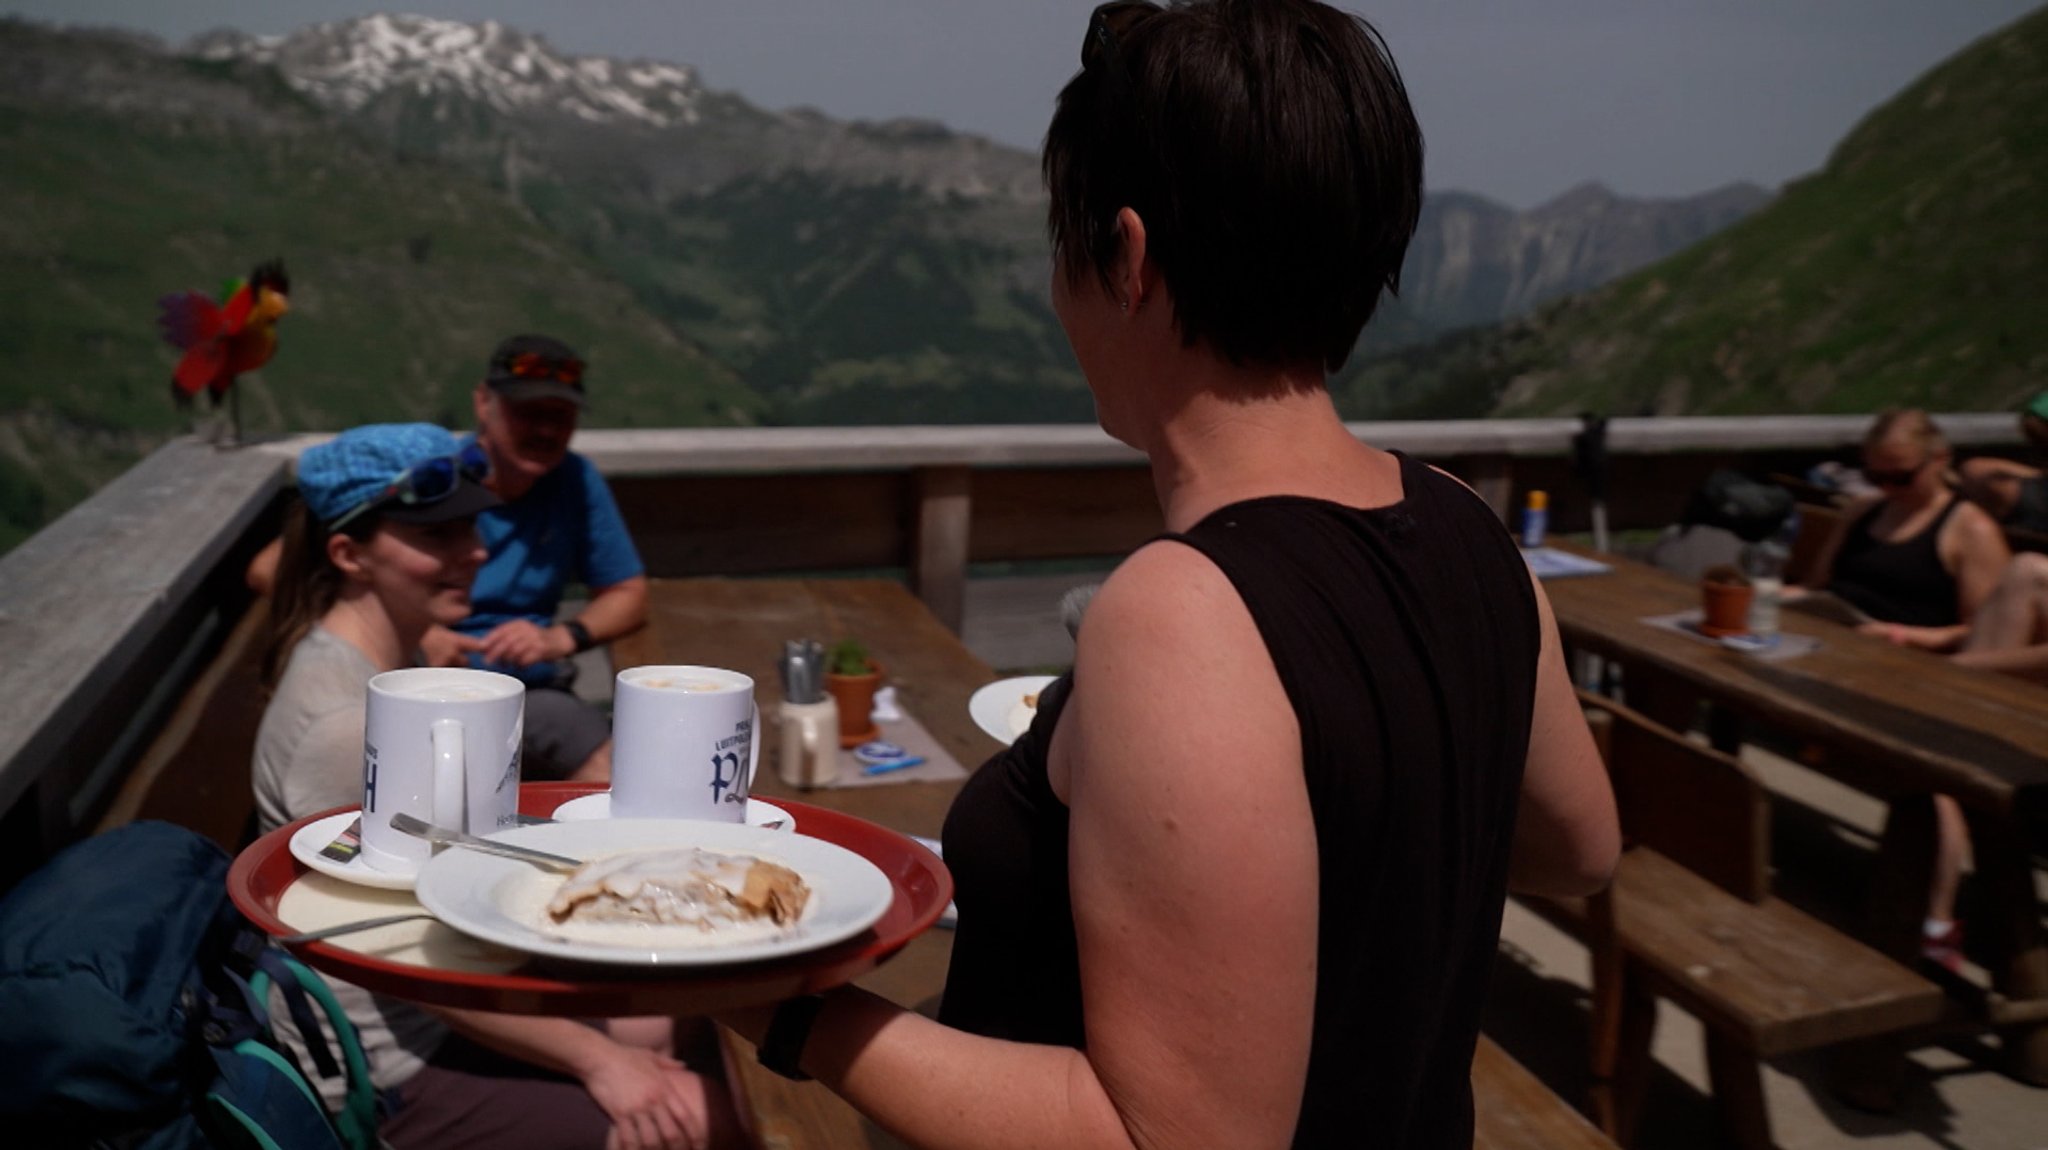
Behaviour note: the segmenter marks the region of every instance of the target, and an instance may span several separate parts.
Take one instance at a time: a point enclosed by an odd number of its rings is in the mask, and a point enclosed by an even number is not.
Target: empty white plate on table
[[[571,822],[610,819],[610,793],[606,791],[583,796],[567,801],[555,809],[552,817],[559,821]],[[795,831],[795,819],[787,810],[766,801],[749,797],[746,809],[746,824],[791,833]]]
[[[545,903],[566,876],[514,859],[458,848],[441,851],[422,869],[415,892],[419,902],[446,924],[463,933],[527,953],[578,961],[645,966],[711,966],[783,957],[829,946],[859,934],[880,919],[894,899],[894,887],[880,869],[859,854],[823,840],[744,825],[685,820],[617,819],[515,827],[486,837],[584,860],[631,851],[696,847],[709,851],[753,856],[794,869],[811,889],[809,900],[799,921],[782,927],[742,928],[721,939],[718,931],[698,932],[686,927],[627,927],[619,931],[619,942],[566,938],[546,924]]]
[[[1025,696],[1035,696],[1055,680],[1056,676],[1016,676],[988,684],[976,691],[969,701],[970,715],[980,728],[998,741],[1008,745],[1028,729],[1036,714],[1035,705],[1026,706]]]
[[[350,883],[387,890],[413,890],[417,876],[394,874],[371,868],[359,853],[346,863],[321,855],[321,850],[338,838],[360,812],[351,810],[316,820],[300,828],[289,840],[290,851],[297,860],[316,871]]]

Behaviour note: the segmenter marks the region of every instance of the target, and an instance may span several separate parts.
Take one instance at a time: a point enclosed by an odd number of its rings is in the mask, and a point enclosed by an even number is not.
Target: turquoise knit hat
[[[331,440],[303,451],[295,469],[301,495],[320,523],[331,524],[370,503],[387,503],[382,513],[401,521],[431,523],[475,514],[501,501],[472,477],[459,440],[448,431],[430,423],[365,425],[344,431]],[[443,491],[427,501],[400,498],[399,477],[409,469],[436,461],[446,461]]]

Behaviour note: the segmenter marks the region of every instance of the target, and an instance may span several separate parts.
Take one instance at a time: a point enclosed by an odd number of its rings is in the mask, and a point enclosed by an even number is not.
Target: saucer
[[[321,855],[321,850],[336,839],[360,814],[359,810],[352,809],[313,821],[295,832],[289,842],[290,851],[297,860],[314,870],[349,883],[382,889],[410,891],[414,889],[416,876],[395,874],[371,868],[360,853],[346,863]]]
[[[610,818],[610,793],[606,791],[582,796],[565,802],[554,810],[552,817],[558,821],[575,822]],[[794,833],[795,818],[785,809],[763,800],[750,798],[747,804],[747,824],[763,826],[778,819],[782,820],[782,825],[773,829]]]

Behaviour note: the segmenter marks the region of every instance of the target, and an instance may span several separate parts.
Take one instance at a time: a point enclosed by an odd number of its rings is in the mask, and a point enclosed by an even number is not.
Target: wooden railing
[[[1142,457],[1090,426],[583,431],[575,444],[608,475],[652,574],[659,576],[849,570],[898,572],[942,619],[959,629],[968,575],[985,564],[1121,555],[1159,530],[1159,514]],[[240,575],[248,557],[275,533],[291,462],[316,436],[225,451],[183,439],[165,447],[0,561],[0,888],[46,854],[92,828],[126,774],[249,605]],[[1824,458],[1852,458],[1868,417],[1617,419],[1610,427],[1609,523],[1618,530],[1667,524],[1713,467],[1798,474]],[[1354,424],[1360,439],[1428,459],[1469,480],[1504,516],[1528,488],[1550,491],[1554,530],[1583,530],[1588,506],[1570,463],[1576,420]],[[1940,415],[1937,419],[1962,449],[2008,451],[2019,441],[2010,415]]]

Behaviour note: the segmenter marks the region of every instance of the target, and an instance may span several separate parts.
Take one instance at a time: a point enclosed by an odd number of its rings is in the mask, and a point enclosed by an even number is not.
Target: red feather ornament
[[[281,262],[274,260],[256,266],[247,281],[235,284],[220,305],[202,293],[190,290],[165,295],[159,301],[158,325],[166,342],[184,351],[172,376],[172,397],[179,407],[187,409],[202,391],[216,408],[224,396],[234,398],[231,390],[238,375],[260,368],[274,356],[277,346],[276,322],[289,312],[289,279]],[[233,412],[235,438],[240,439],[238,411]]]

